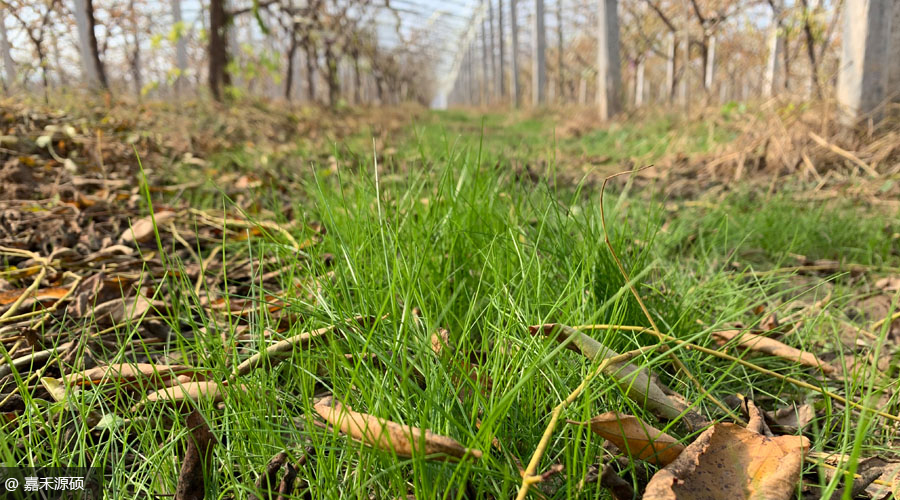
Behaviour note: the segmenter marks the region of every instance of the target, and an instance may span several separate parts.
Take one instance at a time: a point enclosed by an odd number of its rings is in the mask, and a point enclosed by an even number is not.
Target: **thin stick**
[[[604,203],[603,202],[604,194],[608,181],[615,177],[629,173],[635,173],[653,166],[650,165],[636,169],[617,173],[606,177],[602,183],[599,200],[601,220],[601,224],[604,231],[605,242],[616,264],[626,283],[630,283],[631,279],[617,255],[611,243],[605,219]],[[661,350],[668,355],[676,369],[682,372],[704,396],[725,412],[729,416],[739,422],[744,421],[728,407],[708,392],[703,385],[681,361],[676,355],[668,350],[667,346],[663,345]],[[633,283],[629,288],[651,326],[653,331],[660,332],[642,299]],[[657,336],[660,343],[664,340],[661,336]]]
[[[900,311],[898,311],[889,317],[884,318],[878,321],[871,326],[870,330],[877,330],[881,327],[886,323],[891,323],[896,319],[900,318]]]
[[[199,216],[206,223],[218,227],[234,226],[238,227],[249,228],[262,227],[282,234],[288,241],[294,250],[300,252],[301,248],[292,235],[285,229],[273,222],[265,221],[248,221],[233,219],[223,219],[212,216],[202,211],[194,209],[189,209],[189,212]]]
[[[815,142],[850,161],[854,163],[871,176],[875,178],[880,177],[877,171],[852,153],[837,146],[830,143],[826,140],[812,131],[809,131],[809,137],[813,139]]]
[[[16,318],[11,318],[18,308],[32,293],[36,291],[44,277],[46,276],[47,272],[46,266],[42,266],[37,276],[27,289],[16,299],[7,311],[0,315],[0,323],[4,323]]]
[[[900,422],[900,416],[893,415],[849,400],[839,395],[816,386],[791,377],[786,376],[725,353],[682,340],[670,335],[659,332],[652,332],[649,328],[638,326],[630,326],[595,324],[574,326],[573,328],[581,330],[602,330],[617,329],[642,333],[652,333],[665,339],[709,355],[737,363],[748,368],[763,374],[774,377],[797,386],[817,392],[844,404],[860,410],[870,411],[878,415],[895,421]]]
[[[534,475],[541,458],[549,445],[550,439],[558,423],[560,415],[565,408],[575,401],[593,379],[611,364],[619,364],[624,363],[646,352],[663,347],[662,343],[651,346],[647,346],[624,353],[620,355],[604,359],[571,393],[552,410],[551,418],[524,472],[522,482],[516,498],[518,500],[523,500],[531,485],[541,481],[541,475]]]

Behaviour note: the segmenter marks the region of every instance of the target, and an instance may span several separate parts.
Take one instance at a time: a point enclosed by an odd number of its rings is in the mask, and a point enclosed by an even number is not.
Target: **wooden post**
[[[600,119],[606,120],[618,113],[621,106],[621,68],[619,50],[619,33],[617,11],[617,0],[599,0],[598,19],[598,58],[597,97]]]
[[[535,11],[533,27],[533,55],[532,62],[533,66],[532,77],[532,101],[534,106],[543,105],[546,101],[546,37],[544,17],[545,13],[543,0],[535,0]]]
[[[891,93],[888,88],[889,67],[891,59],[900,57],[900,52],[891,50],[890,43],[894,0],[847,0],[843,24],[841,59],[838,78],[837,97],[842,109],[842,121],[848,124],[852,124],[863,118],[871,117],[877,119],[879,114],[872,115]]]

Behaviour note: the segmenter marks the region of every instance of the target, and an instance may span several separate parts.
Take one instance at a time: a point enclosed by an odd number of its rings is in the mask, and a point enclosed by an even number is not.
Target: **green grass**
[[[309,445],[316,451],[298,473],[313,498],[511,498],[521,482],[513,457],[526,464],[548,422],[550,412],[596,365],[548,340],[529,336],[526,326],[540,323],[648,325],[604,243],[598,192],[544,182],[517,182],[506,167],[510,149],[519,159],[555,150],[620,158],[653,155],[657,144],[673,126],[666,118],[648,125],[629,125],[554,142],[551,121],[538,118],[513,123],[498,115],[485,116],[483,137],[479,120],[460,112],[444,112],[396,139],[399,160],[388,160],[376,174],[369,140],[359,136],[318,155],[335,157],[336,168],[306,158],[304,148],[262,161],[263,152],[239,149],[211,159],[212,169],[250,171],[264,179],[255,213],[264,218],[268,210],[300,240],[312,235],[302,223],[319,220],[329,230],[323,240],[300,259],[277,233],[219,245],[227,262],[249,256],[257,263],[273,257],[283,271],[289,312],[298,318],[280,338],[336,323],[357,315],[384,317],[370,328],[345,328],[343,337],[295,354],[286,363],[242,377],[245,388],[230,386],[220,407],[205,400],[198,404],[218,439],[207,498],[245,498],[270,457],[286,448],[295,461]],[[831,291],[833,302],[809,312],[799,330],[783,341],[819,353],[833,352],[848,321],[842,309],[879,275],[878,268],[900,266],[900,214],[883,214],[848,204],[820,208],[792,200],[789,193],[763,201],[752,193],[737,193],[712,206],[665,210],[665,202],[649,194],[628,196],[612,192],[605,198],[611,240],[660,328],[688,341],[714,347],[709,333],[739,321],[752,326],[762,319],[755,306],[787,314],[795,304],[811,304]],[[29,399],[28,381],[20,381],[28,408],[23,422],[4,427],[0,456],[6,464],[91,464],[112,469],[109,486],[134,498],[173,491],[187,431],[180,412],[156,405],[132,410],[133,399],[120,390],[83,389],[61,404]],[[879,422],[857,440],[857,415],[831,404],[820,396],[736,365],[672,345],[674,352],[710,392],[720,398],[742,392],[767,408],[810,401],[824,413],[809,430],[814,449],[865,456],[883,454],[896,436]],[[432,430],[485,453],[478,463],[453,464],[398,458],[314,425],[313,398],[329,392],[358,411]],[[175,334],[165,351],[209,371],[209,378],[223,380],[246,355],[233,340],[233,322],[222,332],[187,282],[173,271],[192,263],[174,257],[175,248],[164,243],[172,302],[163,316]],[[609,461],[600,438],[580,427],[560,425],[538,471],[561,462],[566,474],[536,488],[551,498],[609,498],[596,483],[576,488],[591,466]],[[694,436],[679,423],[658,422],[603,376],[562,415],[582,421],[607,410],[635,414],[689,443]],[[791,253],[877,267],[863,284],[845,274],[797,277],[789,273],[754,274],[792,264]],[[637,359],[711,419],[724,416],[656,351]],[[827,384],[855,400],[893,384],[871,367],[845,384]],[[215,187],[207,186],[166,200],[219,210],[232,205]],[[611,331],[592,335],[620,352],[656,342],[647,335]],[[311,293],[288,285],[294,279],[326,274],[321,256],[334,255],[334,279]],[[752,356],[758,365],[818,384],[810,371],[774,357]],[[266,347],[262,335],[274,318],[256,314],[250,319],[251,352]],[[430,349],[430,335],[439,328],[448,328],[455,351],[437,357]],[[256,300],[280,290],[262,289],[257,271],[242,283],[241,297]],[[492,390],[482,391],[459,366],[471,356],[479,357],[478,377],[492,379]],[[127,420],[107,430],[90,429],[83,419],[91,411]],[[841,490],[843,483],[810,466],[822,487]],[[120,344],[134,338],[138,328],[133,323],[118,330]],[[877,406],[896,413],[896,395]],[[709,150],[707,139],[698,139],[690,148]],[[375,354],[378,362],[345,355]],[[293,209],[292,221],[285,218],[285,201]],[[491,448],[496,437],[503,451]]]

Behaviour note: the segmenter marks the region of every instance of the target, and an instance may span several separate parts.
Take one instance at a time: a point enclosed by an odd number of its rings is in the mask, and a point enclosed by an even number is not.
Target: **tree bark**
[[[881,114],[879,108],[889,95],[888,87],[890,58],[896,58],[898,53],[892,51],[890,46],[893,0],[847,0],[847,8],[843,26],[840,70],[838,78],[837,97],[842,109],[842,121],[851,125],[862,119],[871,118],[878,120]]]
[[[713,34],[707,37],[704,66],[704,88],[708,93],[713,89],[715,66],[716,42],[716,36]]]
[[[130,21],[132,26],[133,44],[133,50],[131,56],[131,70],[135,88],[136,95],[140,97],[143,87],[141,68],[140,37],[140,28],[138,20],[138,15],[135,6],[134,0],[130,0],[129,4],[130,14]]]
[[[776,86],[776,81],[782,71],[782,52],[784,52],[784,41],[783,37],[779,32],[781,28],[780,15],[781,15],[779,3],[771,3],[773,14],[772,23],[770,27],[767,40],[767,47],[768,57],[763,80],[762,93],[762,97],[770,97],[774,94]]]
[[[75,0],[74,12],[79,35],[79,43],[85,80],[90,87],[108,88],[106,77],[99,55],[99,49],[95,31],[95,23],[92,0]]]
[[[210,22],[208,50],[208,81],[210,92],[215,100],[221,102],[223,98],[224,87],[230,86],[230,77],[227,71],[227,67],[229,58],[227,36],[228,15],[225,4],[225,0],[210,0]]]
[[[607,120],[619,112],[621,105],[621,68],[619,50],[619,33],[617,11],[618,0],[599,0],[598,17],[598,58],[597,97],[600,119]]]
[[[544,0],[535,0],[535,11],[533,27],[533,55],[532,62],[533,66],[532,77],[532,102],[534,106],[543,105],[546,101],[546,41]]]
[[[296,23],[292,23],[292,27],[290,44],[287,56],[287,65],[285,78],[284,99],[290,101],[291,99],[296,60],[299,43],[297,32],[297,27]]]
[[[176,67],[178,72],[174,84],[176,94],[182,94],[185,90],[187,81],[186,76],[188,66],[187,43],[187,38],[184,30],[182,17],[181,0],[171,0],[171,8],[173,19],[173,24],[179,35],[176,41]]]
[[[519,58],[518,30],[516,6],[517,0],[510,0],[511,39],[511,59],[512,101],[517,109],[521,104],[521,93],[518,62]]]
[[[668,34],[667,58],[666,63],[666,99],[670,102],[674,99],[677,89],[677,49],[678,42],[674,31]]]
[[[496,46],[493,9],[493,4],[492,0],[486,0],[489,14],[488,19],[490,41],[489,45],[490,55],[491,83],[489,87],[492,96],[499,94],[496,90],[499,84],[498,81],[499,80],[497,71],[496,60]]]
[[[636,65],[635,75],[634,106],[639,109],[643,104],[645,67],[645,54],[641,54]]]
[[[5,82],[7,86],[11,87],[15,85],[17,78],[17,71],[15,62],[12,57],[11,52],[11,46],[9,40],[4,16],[4,18],[0,20],[0,51],[2,53],[4,68]]]
[[[308,37],[305,37],[304,42],[306,50],[307,88],[307,97],[309,102],[316,103],[316,68],[318,57],[317,50],[315,46],[315,42]],[[382,93],[380,84],[379,87],[379,99],[381,99]]]
[[[563,103],[565,96],[564,92],[565,86],[564,59],[564,46],[562,9],[563,7],[562,0],[557,0],[556,18],[557,24],[557,82],[558,94],[557,98],[558,102]]]
[[[504,29],[503,0],[498,0],[498,26],[499,58],[499,93],[502,100],[507,96],[506,71],[506,66],[504,44],[505,46]]]

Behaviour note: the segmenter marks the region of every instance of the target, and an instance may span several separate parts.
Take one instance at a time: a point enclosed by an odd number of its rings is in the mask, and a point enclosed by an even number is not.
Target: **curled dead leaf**
[[[129,243],[133,242],[142,243],[150,240],[155,233],[155,227],[161,227],[171,221],[177,215],[172,211],[158,211],[152,217],[148,216],[133,222],[131,226],[120,235],[119,240],[124,243]]]
[[[130,385],[142,382],[150,386],[167,386],[170,380],[180,375],[193,374],[198,370],[184,365],[160,365],[149,363],[122,363],[103,366],[99,366],[80,372],[69,374],[65,378],[70,385],[91,385],[111,383],[119,385],[123,384]],[[189,376],[187,381],[191,380]]]
[[[833,374],[838,371],[834,366],[819,359],[815,354],[794,348],[774,339],[744,331],[732,330],[712,332],[714,336],[723,343],[735,339],[739,346],[756,351],[761,352],[799,363],[803,365],[821,369],[826,374]]]
[[[466,448],[451,438],[414,427],[400,424],[363,413],[357,412],[328,396],[313,407],[323,418],[346,434],[370,446],[394,453],[399,456],[408,458],[417,455],[439,460],[479,459],[482,455],[481,450]]]
[[[588,425],[592,431],[613,443],[621,450],[636,458],[642,459],[657,465],[667,465],[676,459],[685,448],[677,439],[651,426],[635,416],[613,412],[607,412],[592,418],[589,422],[578,422],[569,420],[568,423],[578,425]]]
[[[191,381],[189,382],[164,388],[148,394],[140,404],[157,403],[166,403],[176,405],[188,401],[198,401],[202,399],[209,400],[213,402],[219,402],[223,401],[226,395],[226,389],[224,384],[212,381]],[[244,386],[238,386],[238,389],[244,390]]]
[[[794,497],[802,468],[803,456],[810,446],[809,440],[802,436],[781,436],[769,438],[731,423],[720,423],[706,430],[672,462],[653,476],[645,491],[644,500],[685,500],[714,498],[734,500],[745,499],[787,500]]]

